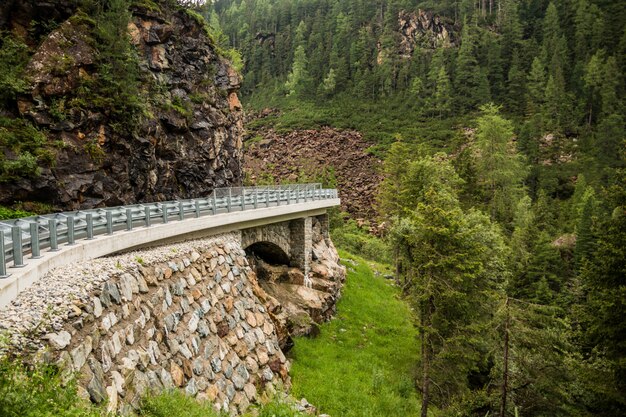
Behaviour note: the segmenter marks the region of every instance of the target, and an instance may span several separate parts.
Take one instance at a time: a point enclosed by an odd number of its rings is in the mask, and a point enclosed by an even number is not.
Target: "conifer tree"
[[[585,68],[584,78],[583,76],[587,98],[587,124],[591,126],[593,118],[600,109],[600,89],[603,83],[604,73],[604,51],[599,49],[590,59]]]
[[[502,221],[506,224],[512,220],[512,209],[523,194],[523,182],[526,170],[522,157],[518,154],[512,141],[513,135],[513,124],[500,116],[498,107],[492,104],[481,106],[482,115],[478,120],[478,130],[476,144],[479,150],[480,155],[477,161],[478,175],[485,196],[488,209],[492,219]]]
[[[306,55],[304,46],[300,45],[296,50],[294,56],[294,60],[292,65],[292,69],[287,78],[285,85],[288,97],[301,94],[304,94],[308,86],[309,80],[309,76],[307,68],[308,62]]]
[[[578,218],[576,229],[576,245],[574,254],[575,256],[575,262],[579,268],[587,258],[588,261],[592,256],[594,243],[593,231],[592,231],[595,206],[594,190],[589,186],[585,191],[581,203],[582,206]]]
[[[450,82],[448,76],[446,72],[445,67],[441,66],[439,70],[434,93],[433,98],[434,109],[440,118],[441,118],[449,113],[451,105],[451,93]]]
[[[416,207],[409,216],[397,222],[393,230],[394,242],[402,247],[408,269],[413,278],[411,290],[420,313],[420,330],[422,341],[420,386],[422,394],[422,416],[427,416],[430,403],[434,400],[439,403],[449,401],[467,389],[466,379],[458,376],[467,375],[483,360],[482,354],[486,340],[488,329],[490,311],[494,306],[497,282],[504,279],[504,268],[505,248],[499,233],[485,216],[475,211],[464,213],[461,209],[454,193],[444,185],[440,186],[433,184],[426,189]],[[430,390],[434,383],[441,391]]]
[[[618,415],[626,406],[626,322],[623,318],[626,313],[626,224],[626,192],[623,185],[625,179],[623,172],[617,176],[622,181],[609,189],[609,199],[608,206],[612,209],[597,228],[599,232],[593,254],[580,272],[586,297],[582,306],[583,318],[582,329],[583,353],[589,368],[589,385],[591,400],[588,406],[598,414],[602,412],[606,415]]]
[[[455,79],[455,100],[457,108],[462,111],[466,111],[474,109],[480,103],[481,89],[481,71],[475,55],[475,41],[473,33],[473,27],[466,20],[463,25],[461,36],[461,45],[459,48],[456,64]]]
[[[522,71],[518,50],[515,49],[512,56],[511,63],[507,78],[507,84],[506,107],[512,112],[516,114],[522,114],[525,107],[525,75],[523,69]]]

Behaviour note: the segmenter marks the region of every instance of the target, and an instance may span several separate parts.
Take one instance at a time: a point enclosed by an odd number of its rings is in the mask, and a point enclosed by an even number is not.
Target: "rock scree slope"
[[[375,202],[378,184],[383,180],[380,173],[381,161],[366,151],[370,145],[356,131],[344,131],[326,127],[319,130],[298,130],[287,133],[277,133],[274,129],[263,130],[257,133],[263,139],[249,144],[244,154],[243,168],[248,181],[254,184],[261,184],[271,182],[295,182],[299,180],[307,181],[332,180],[334,175],[341,200],[342,208],[356,219],[374,221],[376,217]]]

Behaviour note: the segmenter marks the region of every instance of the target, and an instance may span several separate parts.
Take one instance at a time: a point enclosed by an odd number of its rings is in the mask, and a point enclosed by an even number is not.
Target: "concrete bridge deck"
[[[335,189],[322,189],[319,183],[287,186],[222,189],[215,192],[209,198],[92,210],[35,217],[0,223],[0,308],[11,302],[21,292],[56,267],[97,258],[115,253],[143,247],[207,236],[322,215],[330,208],[341,204]],[[51,248],[43,254],[40,249]],[[24,254],[31,255],[26,261]],[[306,272],[306,261],[302,261]]]

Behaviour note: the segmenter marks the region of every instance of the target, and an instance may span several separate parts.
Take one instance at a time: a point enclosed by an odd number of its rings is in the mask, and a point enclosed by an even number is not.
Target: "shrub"
[[[143,417],[176,417],[180,416],[191,417],[215,417],[220,416],[213,408],[210,402],[200,402],[178,390],[166,391],[158,395],[145,397],[142,403],[139,415]]]
[[[58,371],[55,367],[47,365],[27,366],[18,361],[4,358],[0,360],[0,415],[4,417],[100,417],[106,415],[103,411],[80,399],[77,394],[76,388],[73,381],[64,383]]]
[[[27,85],[27,81],[24,77],[24,70],[29,58],[29,53],[28,46],[19,40],[10,35],[6,35],[0,32],[0,106],[4,106],[9,101],[14,100],[16,95],[24,90]]]
[[[34,213],[33,213],[19,209],[12,209],[7,207],[1,206],[0,207],[0,220],[14,219],[19,218],[28,217],[34,215]]]

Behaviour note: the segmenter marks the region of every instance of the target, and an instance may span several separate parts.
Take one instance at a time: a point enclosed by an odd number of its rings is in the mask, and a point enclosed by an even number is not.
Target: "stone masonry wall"
[[[60,268],[23,293],[11,306],[0,312],[0,328],[8,329],[14,348],[42,351],[47,359],[59,363],[64,370],[78,372],[80,392],[95,402],[107,400],[110,410],[128,411],[138,406],[141,396],[147,392],[179,387],[191,395],[212,400],[216,407],[234,413],[241,412],[257,399],[258,391],[268,384],[289,384],[289,364],[280,348],[271,315],[258,297],[265,297],[247,263],[239,232],[211,238],[96,260],[86,265]]]

